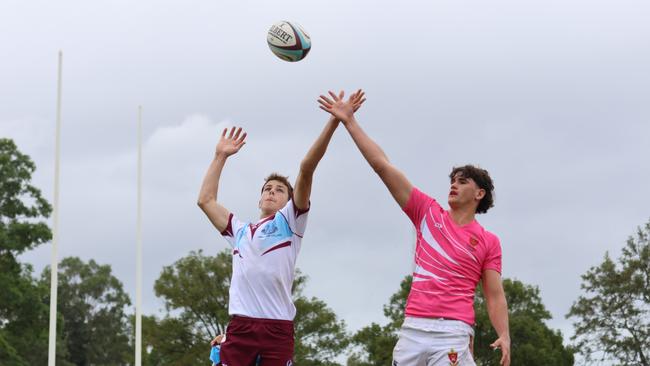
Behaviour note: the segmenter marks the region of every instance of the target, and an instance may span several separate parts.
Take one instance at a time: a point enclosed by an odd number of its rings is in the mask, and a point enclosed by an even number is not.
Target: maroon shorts
[[[243,317],[239,316],[233,316],[228,324],[226,332],[226,339],[221,345],[220,355],[222,364],[226,366],[254,366],[258,355],[261,359],[260,366],[291,366],[294,347],[294,330],[293,321]]]

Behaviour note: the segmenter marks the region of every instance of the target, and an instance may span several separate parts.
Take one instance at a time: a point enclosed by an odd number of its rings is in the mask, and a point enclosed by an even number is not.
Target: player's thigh
[[[254,329],[250,323],[233,319],[229,322],[226,333],[226,339],[221,345],[220,353],[221,361],[224,366],[253,366],[259,352],[259,346],[255,341]]]
[[[393,366],[427,366],[427,360],[429,353],[428,341],[426,332],[407,328],[401,328],[398,341],[393,350]]]
[[[293,363],[294,339],[294,329],[292,323],[284,322],[267,322],[262,324],[261,331],[262,336],[260,344],[262,350],[260,354],[261,358],[260,366],[291,366]]]

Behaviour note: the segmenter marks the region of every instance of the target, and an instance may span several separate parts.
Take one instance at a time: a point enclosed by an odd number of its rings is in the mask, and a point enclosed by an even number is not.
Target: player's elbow
[[[214,198],[206,196],[200,196],[197,201],[197,205],[203,210],[205,211],[205,210],[210,203],[215,201]]]
[[[306,174],[311,175],[314,173],[316,166],[314,163],[309,160],[305,159],[301,161],[300,167],[300,171],[302,174]]]

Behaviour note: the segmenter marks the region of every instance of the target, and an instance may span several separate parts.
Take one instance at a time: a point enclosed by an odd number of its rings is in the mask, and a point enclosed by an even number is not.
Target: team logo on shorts
[[[458,360],[458,353],[453,350],[455,349],[451,349],[449,353],[448,351],[448,357],[450,361],[450,366],[457,366],[459,365]]]
[[[286,366],[292,366],[293,365],[292,360],[288,360],[290,361],[287,361]]]

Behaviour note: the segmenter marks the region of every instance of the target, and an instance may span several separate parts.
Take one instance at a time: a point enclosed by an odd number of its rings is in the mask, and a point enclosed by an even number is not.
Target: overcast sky
[[[477,220],[502,239],[504,276],[540,287],[543,302],[554,316],[548,325],[571,335],[571,322],[563,317],[580,292],[580,275],[601,262],[606,251],[617,257],[628,236],[650,219],[650,37],[650,2],[638,0],[428,1],[180,1],[4,1],[0,5],[0,136],[13,138],[21,151],[31,156],[38,166],[33,181],[52,202],[57,51],[64,51],[63,112],[59,257],[76,256],[109,265],[135,299],[136,120],[138,104],[144,107],[144,313],[157,313],[163,305],[153,294],[153,284],[163,267],[197,249],[212,255],[228,246],[195,205],[198,190],[222,128],[236,123],[250,133],[247,144],[225,167],[219,192],[225,206],[243,218],[256,219],[259,188],[268,172],[278,171],[295,179],[300,161],[329,116],[317,108],[316,97],[329,89],[365,88],[368,100],[357,114],[361,124],[416,186],[445,203],[451,166],[473,162],[489,170],[496,184],[496,206]],[[325,300],[353,331],[374,321],[384,323],[382,307],[412,268],[413,232],[411,224],[358,152],[344,129],[339,127],[315,176],[310,219],[297,266],[309,277],[307,293]],[[312,36],[313,49],[304,61],[289,64],[273,56],[265,42],[270,24],[283,19],[299,22]],[[21,257],[39,271],[51,261],[49,243]]]

